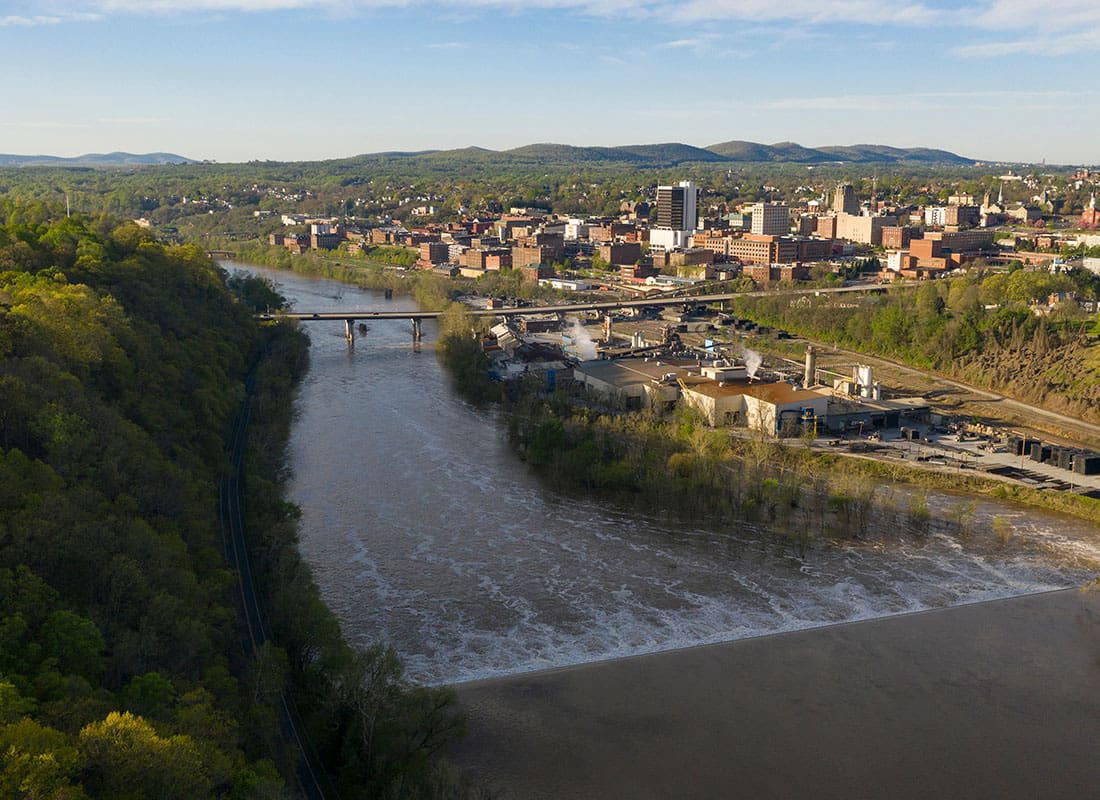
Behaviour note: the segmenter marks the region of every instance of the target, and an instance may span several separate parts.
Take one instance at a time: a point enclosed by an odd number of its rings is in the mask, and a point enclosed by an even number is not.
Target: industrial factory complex
[[[504,381],[525,378],[548,390],[571,389],[582,402],[597,403],[616,410],[668,409],[679,403],[695,409],[707,424],[745,435],[761,435],[779,440],[802,437],[814,445],[881,459],[901,459],[927,468],[971,469],[1024,485],[1100,496],[1100,455],[1060,443],[1044,442],[1025,434],[956,420],[937,412],[924,396],[886,396],[870,365],[854,364],[844,373],[818,366],[816,347],[807,343],[803,361],[772,357],[768,361],[745,344],[757,333],[752,323],[701,309],[663,312],[662,317],[619,319],[616,323],[629,340],[612,334],[612,317],[604,315],[601,325],[586,326],[589,320],[561,315],[510,317],[501,308],[503,321],[493,326],[483,346],[492,359],[494,376]],[[730,334],[719,343],[717,322]],[[588,327],[602,328],[598,340],[588,333]]]
[[[702,335],[697,346],[685,343],[689,327],[705,335],[708,325],[682,322],[684,315],[675,313],[659,327],[660,339],[652,342],[636,329],[627,343],[610,336],[610,318],[605,317],[602,343],[590,338],[581,320],[523,318],[517,326],[505,321],[494,326],[485,350],[494,356],[496,376],[503,378],[544,373],[551,387],[573,384],[588,395],[625,409],[669,408],[679,401],[697,410],[709,425],[745,428],[773,437],[829,433],[838,434],[851,429],[899,428],[903,418],[919,423],[927,421],[930,408],[923,398],[882,399],[882,390],[869,366],[857,365],[850,376],[818,369],[813,345],[807,347],[803,366],[787,361],[764,368],[762,356],[743,345],[720,344]]]

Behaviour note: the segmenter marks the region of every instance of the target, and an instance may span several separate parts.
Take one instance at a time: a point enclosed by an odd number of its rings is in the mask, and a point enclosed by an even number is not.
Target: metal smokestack
[[[814,347],[811,343],[807,348],[805,362],[805,369],[803,385],[807,388],[816,384],[816,355]]]

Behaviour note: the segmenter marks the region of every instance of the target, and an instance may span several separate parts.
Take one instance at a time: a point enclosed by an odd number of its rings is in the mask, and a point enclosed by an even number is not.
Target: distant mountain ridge
[[[808,148],[793,142],[782,142],[770,145],[739,141],[732,141],[708,146],[707,150],[720,154],[733,161],[804,163],[888,163],[911,162],[960,165],[974,164],[975,160],[944,150],[928,148],[901,148],[872,144],[859,144],[847,146],[828,146]]]
[[[929,148],[898,148],[885,145],[863,144],[809,148],[793,142],[766,144],[732,139],[703,148],[677,142],[615,146],[579,146],[556,143],[536,143],[501,151],[472,147],[447,150],[391,151],[368,153],[351,157],[313,162],[338,164],[348,167],[371,162],[410,161],[456,168],[464,163],[486,167],[498,166],[559,166],[604,164],[643,167],[672,167],[692,163],[859,164],[882,163],[913,163],[957,166],[972,165],[976,160],[944,150]],[[0,154],[0,167],[58,166],[97,167],[152,166],[175,164],[198,164],[196,160],[170,153],[137,154],[115,152],[104,154],[88,154],[71,158],[42,155],[33,156]]]
[[[26,155],[0,154],[0,166],[95,166],[99,167],[122,166],[139,166],[177,164],[196,164],[195,160],[175,154],[161,152],[142,154],[134,154],[123,152],[114,152],[105,154],[92,153],[74,157],[61,157],[45,155]]]
[[[735,140],[702,148],[681,143],[668,143],[614,146],[579,146],[556,143],[537,143],[502,151],[473,147],[451,150],[435,150],[403,154],[393,152],[364,154],[339,161],[364,161],[402,157],[432,162],[466,160],[480,164],[523,165],[619,164],[643,167],[668,167],[691,163],[777,163],[800,164],[852,163],[916,163],[946,165],[972,165],[976,160],[947,151],[929,148],[898,148],[884,145],[864,144],[810,148],[791,142],[769,144]]]

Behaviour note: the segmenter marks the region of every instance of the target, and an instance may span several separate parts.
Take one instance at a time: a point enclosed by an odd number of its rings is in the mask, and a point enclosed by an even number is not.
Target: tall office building
[[[788,205],[780,203],[761,202],[754,204],[751,208],[752,219],[751,224],[751,233],[758,235],[787,235],[790,231],[790,213]]]
[[[686,247],[697,224],[697,201],[698,189],[692,182],[683,181],[674,186],[658,186],[657,195],[657,218],[656,225],[650,232],[651,245],[668,250]]]
[[[842,184],[838,184],[834,197],[833,206],[833,211],[837,213],[844,213],[856,215],[860,214],[860,208],[859,203],[855,195],[854,187],[851,184],[846,183]]]

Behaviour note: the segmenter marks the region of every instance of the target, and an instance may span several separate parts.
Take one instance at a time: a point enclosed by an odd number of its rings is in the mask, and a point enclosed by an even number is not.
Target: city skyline
[[[674,3],[613,0],[461,0],[447,4],[391,0],[339,3],[320,0],[153,0],[98,0],[33,3],[15,0],[0,10],[0,63],[9,76],[9,100],[0,121],[0,152],[73,156],[94,152],[164,152],[220,161],[328,159],[389,150],[448,149],[472,145],[501,150],[542,141],[599,147],[674,140],[702,147],[733,139],[767,143],[791,140],[809,147],[866,143],[939,148],[983,160],[1088,164],[1100,161],[1086,134],[1100,123],[1099,91],[1088,86],[1100,46],[1100,9],[1057,0],[1038,7],[1015,0],[975,3],[963,12],[939,0],[902,5],[868,2],[766,4],[760,0]]]

